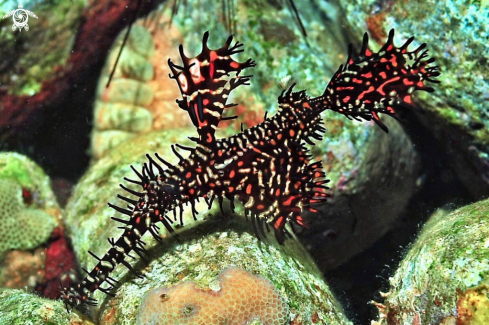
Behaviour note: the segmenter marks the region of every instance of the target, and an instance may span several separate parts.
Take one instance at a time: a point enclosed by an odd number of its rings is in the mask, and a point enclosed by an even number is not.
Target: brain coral
[[[9,179],[0,179],[0,257],[5,252],[11,249],[19,249],[23,250],[32,249],[38,246],[47,240],[52,232],[56,225],[55,221],[52,216],[38,209],[30,209],[26,208],[22,197],[22,187],[16,182]]]
[[[188,325],[205,324],[227,325],[248,324],[254,321],[269,325],[276,324],[285,324],[288,320],[288,306],[270,280],[253,275],[242,269],[235,267],[230,267],[222,272],[218,277],[220,289],[216,291],[209,289],[199,289],[194,282],[186,282],[175,285],[169,288],[160,288],[150,291],[143,300],[138,316],[138,324],[153,324],[157,325],[174,324]]]

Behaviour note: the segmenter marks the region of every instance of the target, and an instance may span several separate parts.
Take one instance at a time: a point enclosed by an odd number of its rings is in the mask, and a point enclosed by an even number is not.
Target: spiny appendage
[[[359,55],[356,59],[352,59],[352,47],[350,43],[348,59],[345,65],[341,65],[331,80],[322,96],[310,100],[311,105],[320,110],[330,109],[357,120],[361,118],[368,120],[372,119],[386,132],[386,126],[380,121],[378,113],[382,113],[395,116],[395,105],[412,103],[412,93],[417,90],[432,92],[433,88],[427,86],[426,82],[439,83],[435,78],[440,75],[437,66],[428,66],[436,60],[428,57],[425,43],[421,44],[418,48],[412,51],[406,49],[415,37],[409,38],[401,47],[397,48],[393,45],[394,31],[393,28],[389,33],[387,41],[377,53],[373,53],[368,47],[368,36],[365,32],[363,40],[363,45]]]
[[[288,123],[296,118],[288,113],[290,109],[284,109],[262,123],[228,139],[224,139],[218,142],[218,153],[219,161],[215,165],[222,176],[219,181],[227,186],[224,190],[228,197],[236,198],[243,203],[246,213],[251,216],[252,225],[258,238],[265,237],[265,226],[268,231],[272,228],[278,241],[282,244],[289,232],[284,226],[288,223],[294,223],[303,226],[307,225],[300,215],[303,210],[317,211],[309,205],[322,202],[327,196],[324,175],[319,162],[309,165],[310,154],[302,143],[302,138],[295,139],[295,135],[301,130],[300,123]]]
[[[220,120],[236,118],[222,118],[223,110],[238,105],[226,103],[231,91],[242,85],[249,85],[251,75],[239,76],[242,70],[257,65],[251,58],[242,63],[232,60],[232,55],[243,51],[242,44],[237,42],[231,47],[233,37],[230,36],[224,46],[216,50],[210,50],[206,44],[210,33],[206,32],[203,37],[202,52],[194,58],[188,58],[184,53],[182,44],[179,48],[183,66],[178,66],[169,59],[168,63],[172,72],[171,78],[176,80],[182,95],[183,99],[177,101],[179,107],[188,112],[193,123],[198,129],[201,140],[208,143],[212,142],[216,128]],[[234,78],[229,74],[234,72]]]
[[[270,232],[269,224],[274,232],[276,238],[279,243],[283,244],[286,238],[292,236],[285,226],[288,224],[293,224],[303,227],[308,227],[309,222],[300,216],[304,211],[319,212],[310,205],[324,202],[329,195],[325,192],[329,189],[324,184],[330,182],[325,177],[322,167],[321,162],[316,162],[309,165],[307,159],[311,155],[307,154],[306,148],[303,148],[299,151],[291,151],[287,153],[288,158],[283,166],[278,167],[283,171],[288,170],[288,174],[283,181],[273,173],[272,180],[265,188],[261,187],[262,196],[253,193],[245,204],[247,214],[251,216],[252,225],[258,238],[261,236],[266,237],[263,225],[265,225],[268,232]],[[270,194],[263,198],[263,192]]]
[[[308,144],[314,145],[312,138],[315,140],[321,141],[326,129],[322,126],[323,122],[321,118],[319,110],[314,110],[309,103],[310,99],[305,90],[294,92],[295,82],[287,90],[283,90],[278,99],[279,108],[278,112],[274,118],[277,121],[273,121],[274,124],[281,123],[281,129],[288,130],[288,134],[284,135],[290,140],[299,142],[304,141]]]
[[[141,258],[145,260],[145,242],[140,239],[148,230],[157,241],[162,241],[158,233],[159,228],[156,224],[160,221],[170,233],[174,233],[172,226],[173,220],[166,216],[167,212],[175,209],[174,202],[178,202],[179,196],[174,185],[162,182],[162,178],[170,172],[164,170],[151,156],[147,155],[149,162],[144,164],[141,173],[131,166],[139,180],[124,178],[127,182],[140,186],[142,190],[138,192],[120,184],[121,188],[137,199],[132,199],[118,194],[118,198],[127,203],[127,208],[120,207],[108,202],[108,206],[120,213],[130,217],[128,220],[115,217],[110,218],[124,225],[118,228],[125,230],[117,241],[113,238],[107,239],[112,246],[104,256],[100,258],[93,253],[88,251],[98,262],[91,271],[83,270],[87,273],[84,279],[68,288],[62,288],[61,298],[65,303],[68,311],[68,306],[74,307],[86,305],[97,306],[97,301],[89,296],[97,289],[109,295],[118,281],[108,275],[121,263],[137,276],[141,277],[126,259],[126,257],[136,259],[129,253],[134,252]],[[156,154],[155,155],[160,161],[175,170],[175,168]],[[158,170],[160,174],[155,176],[154,169]],[[108,283],[108,287],[103,287],[104,283]]]

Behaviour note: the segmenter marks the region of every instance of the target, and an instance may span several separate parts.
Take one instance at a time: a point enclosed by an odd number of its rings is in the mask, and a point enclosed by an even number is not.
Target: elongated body
[[[183,225],[181,214],[185,204],[189,204],[196,219],[195,202],[199,198],[204,198],[210,204],[216,197],[221,205],[224,198],[230,200],[232,208],[236,199],[243,204],[259,238],[272,229],[279,242],[283,242],[288,233],[285,227],[288,222],[304,225],[301,213],[305,210],[316,211],[311,205],[325,200],[327,196],[324,190],[327,182],[320,162],[310,163],[310,155],[304,143],[314,144],[313,139],[320,140],[325,131],[320,113],[329,109],[355,119],[373,120],[387,132],[379,117],[379,113],[395,115],[395,105],[411,103],[411,95],[416,90],[433,91],[424,83],[439,75],[437,68],[427,66],[435,60],[428,59],[424,44],[412,51],[406,50],[413,38],[397,49],[393,44],[394,30],[390,31],[387,42],[377,54],[368,50],[368,39],[365,34],[362,48],[357,59],[352,58],[351,48],[346,64],[337,71],[321,96],[312,98],[306,95],[305,91],[293,92],[293,86],[278,97],[279,111],[261,123],[229,138],[216,139],[215,132],[224,110],[235,105],[226,103],[231,91],[241,85],[247,85],[251,76],[239,76],[242,70],[256,65],[251,59],[243,63],[235,62],[230,56],[241,51],[242,43],[231,46],[232,36],[221,49],[212,50],[207,47],[208,32],[204,34],[202,51],[196,58],[187,58],[180,46],[182,67],[168,61],[173,75],[169,76],[176,80],[184,98],[177,100],[179,107],[187,111],[198,132],[195,147],[171,146],[180,161],[173,166],[157,154],[147,156],[148,160],[140,171],[132,167],[138,179],[128,181],[142,187],[138,192],[121,185],[132,197],[118,197],[129,204],[127,209],[108,203],[111,207],[130,219],[112,218],[124,224],[124,232],[117,240],[109,238],[112,248],[102,257],[96,257],[99,263],[87,275],[83,281],[69,288],[64,288],[61,297],[67,305],[97,304],[89,295],[97,289],[109,294],[116,282],[109,274],[120,263],[134,271],[125,259],[132,252],[142,256],[145,243],[140,239],[147,231],[160,241],[157,224],[161,223],[168,231],[173,232],[173,223],[178,222]],[[181,156],[175,147],[189,151],[188,159]],[[180,218],[174,213],[180,210]],[[101,287],[105,281],[109,287]]]

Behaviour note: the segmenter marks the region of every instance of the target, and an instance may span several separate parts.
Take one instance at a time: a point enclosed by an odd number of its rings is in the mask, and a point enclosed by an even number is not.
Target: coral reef
[[[213,284],[219,289],[202,289],[192,282],[184,282],[168,288],[161,288],[150,291],[143,299],[137,320],[137,324],[150,324],[157,323],[163,325],[182,324],[223,324],[234,325],[247,324],[254,320],[259,321],[263,324],[271,324],[282,325],[288,321],[288,307],[284,300],[274,286],[269,280],[251,274],[242,269],[234,267],[228,267],[218,277],[218,283]]]
[[[0,254],[1,258],[0,269],[0,286],[11,288],[24,288],[30,291],[35,291],[45,297],[55,298],[59,296],[59,283],[73,272],[75,259],[64,236],[64,231],[60,223],[61,213],[50,186],[49,178],[40,167],[27,157],[14,153],[5,152],[0,154]]]
[[[51,215],[37,209],[26,209],[22,197],[22,188],[15,182],[11,180],[0,180],[0,257],[7,251],[16,249],[25,250],[33,249],[46,241],[56,226],[56,222]]]
[[[60,211],[50,187],[49,179],[39,166],[26,157],[18,154],[6,152],[0,154],[0,252],[0,256],[9,250],[17,249],[24,250],[32,249],[47,241],[52,232],[57,225]]]
[[[415,242],[409,250],[393,277],[389,279],[391,289],[385,295],[385,302],[377,304],[381,315],[379,322],[383,324],[446,324],[450,323],[465,324],[486,324],[489,320],[489,301],[487,297],[489,286],[489,201],[485,200],[448,212],[442,210],[435,213],[425,225]]]
[[[99,81],[97,98],[95,103],[94,120],[94,129],[92,133],[92,142],[91,146],[92,156],[98,160],[105,152],[125,141],[129,140],[139,133],[150,131],[154,119],[147,108],[153,101],[153,91],[147,82],[154,78],[154,68],[150,61],[154,53],[155,47],[151,35],[146,28],[140,25],[133,25],[113,75],[110,85],[106,88],[107,82],[115,64],[127,30],[123,30],[114,44]]]

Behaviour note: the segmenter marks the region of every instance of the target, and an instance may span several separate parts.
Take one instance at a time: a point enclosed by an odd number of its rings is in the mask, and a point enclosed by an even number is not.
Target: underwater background
[[[40,1],[0,1],[0,324],[475,324],[489,324],[489,2],[464,0],[429,1],[377,0],[294,0]],[[98,262],[89,252],[101,257],[111,246],[106,238],[118,238],[122,232],[110,217],[119,217],[106,203],[116,201],[125,177],[131,177],[147,161],[146,154],[157,153],[172,163],[178,162],[170,145],[194,146],[190,138],[197,134],[187,113],[174,102],[181,97],[177,83],[169,78],[168,58],[180,65],[179,44],[190,58],[200,53],[204,32],[209,31],[209,48],[218,49],[230,35],[245,46],[236,56],[240,63],[251,57],[256,62],[249,85],[235,90],[230,101],[238,104],[224,114],[238,118],[220,123],[216,137],[228,137],[259,124],[278,111],[277,96],[292,84],[313,96],[320,96],[338,67],[347,61],[349,43],[358,55],[365,31],[369,36],[369,48],[375,53],[386,43],[390,30],[395,29],[394,44],[398,47],[414,36],[410,49],[425,43],[441,73],[433,93],[416,92],[410,105],[396,105],[396,119],[380,116],[390,132],[386,133],[372,121],[356,121],[331,111],[323,112],[323,139],[309,146],[313,161],[321,161],[330,186],[327,201],[313,206],[319,211],[302,213],[308,227],[292,226],[295,235],[280,245],[271,234],[262,239],[238,203],[234,215],[227,200],[222,213],[216,201],[209,210],[205,201],[196,204],[196,222],[189,206],[184,212],[185,226],[173,226],[179,235],[176,240],[165,227],[160,227],[161,243],[145,234],[147,257],[127,259],[142,279],[120,265],[111,276],[118,281],[110,295],[96,290],[97,307],[66,309],[60,298],[62,287],[78,282]]]

